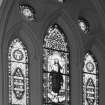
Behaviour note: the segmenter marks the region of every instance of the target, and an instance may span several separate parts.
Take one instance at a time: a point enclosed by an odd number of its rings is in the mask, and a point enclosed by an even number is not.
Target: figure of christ
[[[63,78],[61,72],[62,67],[61,66],[59,63],[59,60],[57,59],[54,61],[54,65],[52,65],[56,67],[54,67],[56,70],[53,69],[50,74],[51,78],[52,86],[52,90],[54,93],[58,93],[59,95],[59,92],[61,88],[61,87],[63,84]]]

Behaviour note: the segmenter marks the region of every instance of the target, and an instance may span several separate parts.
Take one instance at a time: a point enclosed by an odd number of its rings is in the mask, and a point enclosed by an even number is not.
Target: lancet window
[[[70,84],[70,51],[68,47],[68,43],[66,41],[65,35],[63,31],[59,25],[57,24],[52,24],[48,29],[46,34],[44,38],[43,45],[43,105],[70,105],[70,89],[71,91]]]
[[[28,52],[25,46],[24,46],[22,41],[18,38],[14,39],[11,43],[9,47],[8,56],[8,76],[9,80],[8,83],[9,81],[8,85],[9,83],[8,89],[9,87],[9,105],[29,105],[29,97],[30,99],[29,94],[30,96],[29,91],[30,93],[29,88],[30,90],[29,83],[29,70],[28,65],[29,63]]]
[[[94,56],[91,52],[90,52],[86,54],[85,57],[84,61],[83,74],[83,105],[99,105],[99,91],[98,93],[99,89],[99,78],[98,80],[99,76],[99,70],[97,61]]]

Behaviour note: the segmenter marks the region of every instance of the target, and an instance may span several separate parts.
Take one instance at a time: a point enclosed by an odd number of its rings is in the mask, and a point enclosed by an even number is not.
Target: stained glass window
[[[85,34],[89,32],[89,24],[88,20],[83,17],[80,16],[78,19],[78,24],[80,28]]]
[[[44,39],[43,50],[43,105],[70,105],[70,64],[69,60],[70,56],[69,49],[67,45],[66,38],[65,40],[65,35],[63,31],[59,25],[57,24],[52,24],[48,29]]]
[[[21,15],[27,20],[31,21],[35,19],[36,18],[35,14],[36,16],[35,10],[31,5],[25,4],[20,4],[19,7]]]
[[[98,80],[99,76],[98,77],[99,73],[98,70],[99,72],[98,65],[98,64],[95,58],[91,52],[90,52],[86,54],[85,57],[84,61],[83,74],[83,105],[99,105],[99,91],[98,93],[99,87],[99,78]]]
[[[9,105],[29,105],[29,75],[28,62],[29,64],[28,59],[28,54],[26,48],[23,44],[22,41],[21,41],[17,38],[15,39],[11,42],[11,43],[9,47],[8,58],[8,70],[9,86]]]

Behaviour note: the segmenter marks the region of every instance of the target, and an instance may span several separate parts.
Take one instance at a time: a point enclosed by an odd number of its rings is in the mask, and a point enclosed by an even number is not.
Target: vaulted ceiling
[[[8,16],[7,17],[11,17],[12,18],[8,21],[14,21],[13,23],[17,21],[19,21],[19,16],[17,9],[18,7],[17,3],[28,3],[35,9],[36,15],[38,22],[47,21],[48,19],[48,21],[52,18],[57,14],[57,18],[58,17],[64,13],[68,13],[67,14],[69,18],[70,16],[76,25],[78,22],[78,18],[81,17],[87,18],[85,19],[88,20],[90,25],[90,32],[86,35],[85,36],[82,32],[81,34],[84,40],[87,38],[95,38],[99,41],[98,42],[102,43],[103,46],[105,46],[105,34],[104,36],[105,30],[105,11],[104,4],[105,4],[104,0],[85,0],[16,0],[12,0],[8,2],[8,0],[4,0],[6,2],[4,3],[1,2],[4,1],[2,0],[0,0],[0,5],[2,4],[1,9],[0,8],[1,12],[0,10],[1,18],[4,14],[6,18],[6,13],[7,11]],[[11,12],[8,14],[8,9]],[[18,17],[16,20],[15,21],[15,17]],[[4,17],[3,19],[5,19]],[[8,6],[5,6],[6,5]]]

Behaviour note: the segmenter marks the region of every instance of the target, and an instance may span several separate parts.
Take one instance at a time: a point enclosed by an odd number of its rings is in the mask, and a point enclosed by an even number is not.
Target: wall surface
[[[8,1],[10,0],[5,1],[1,7],[0,12],[0,105],[8,105],[8,85],[7,80],[8,82],[8,61],[7,57],[8,51],[8,47],[9,41],[13,39],[15,37],[20,37],[27,47],[28,53],[29,51],[30,63],[30,73],[31,97],[31,105],[41,105],[42,91],[41,92],[42,66],[42,58],[43,50],[42,52],[43,40],[44,36],[49,25],[55,23],[59,24],[64,31],[65,34],[68,40],[68,42],[70,49],[70,53],[71,59],[70,57],[71,77],[71,105],[82,105],[82,76],[83,58],[84,54],[89,50],[93,51],[99,63],[100,73],[99,77],[100,85],[99,89],[100,89],[99,97],[100,99],[100,104],[98,105],[105,105],[105,73],[104,69],[105,69],[104,65],[105,59],[104,60],[105,54],[104,56],[105,50],[105,12],[103,8],[102,1],[103,0],[101,0],[101,4],[98,0],[67,0],[64,4],[53,0],[30,0],[30,2],[26,2],[29,0],[22,0],[25,2],[23,3],[28,3],[34,7],[36,15],[35,21],[28,21],[20,14],[19,9],[19,0],[14,0]],[[79,15],[84,17],[89,21],[90,25],[90,29],[88,34],[84,34],[78,25],[78,19]]]

